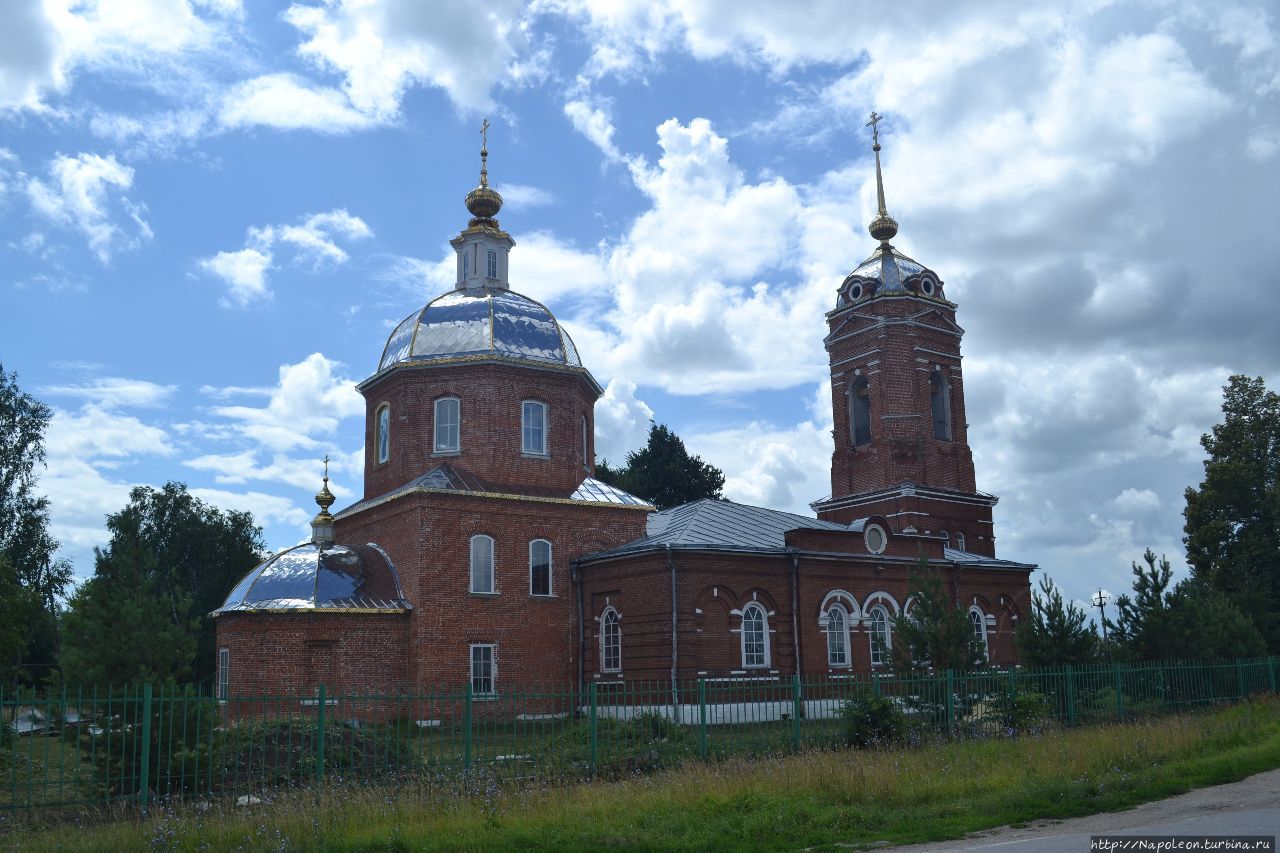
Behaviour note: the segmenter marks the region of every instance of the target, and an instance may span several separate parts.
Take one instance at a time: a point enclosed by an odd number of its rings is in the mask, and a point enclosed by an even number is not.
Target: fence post
[[[802,688],[800,674],[793,674],[792,683],[793,723],[793,749],[798,752],[801,747],[801,732]]]
[[[317,784],[322,784],[324,776],[325,750],[327,698],[325,685],[321,683],[318,688],[317,699],[318,704],[317,709],[316,770],[316,778]]]
[[[873,671],[872,675],[873,693],[876,698],[880,698],[882,695],[882,688],[880,680],[880,673]]]
[[[590,721],[589,725],[590,737],[590,763],[592,779],[596,777],[598,770],[598,709],[597,682],[593,680],[590,685]]]
[[[1277,690],[1275,664],[1275,659],[1272,655],[1267,658],[1268,668],[1268,676],[1270,692],[1275,693]]]
[[[1124,697],[1122,689],[1122,676],[1120,664],[1113,664],[1114,678],[1114,689],[1116,696],[1116,712],[1118,720],[1123,720],[1124,714]]]
[[[469,677],[466,683],[464,713],[464,769],[469,769],[472,761],[472,722],[473,688],[472,682]]]
[[[951,669],[945,670],[945,687],[946,691],[945,702],[945,719],[947,735],[950,736],[954,733],[954,715],[955,711],[954,706],[954,675]]]
[[[1243,666],[1243,659],[1237,658],[1235,662],[1238,692],[1238,698],[1243,699],[1246,695],[1244,671]]]
[[[143,688],[142,705],[142,716],[141,768],[138,793],[140,806],[145,810],[148,804],[149,796],[149,781],[151,742],[153,689],[151,683],[146,683]]]
[[[1065,679],[1066,683],[1065,688],[1067,708],[1067,721],[1068,725],[1075,725],[1075,719],[1074,686],[1073,669],[1072,665],[1065,665]]]
[[[708,712],[706,698],[706,682],[705,678],[699,678],[698,683],[699,711],[700,716],[699,735],[699,757],[704,760],[707,758],[707,738]]]

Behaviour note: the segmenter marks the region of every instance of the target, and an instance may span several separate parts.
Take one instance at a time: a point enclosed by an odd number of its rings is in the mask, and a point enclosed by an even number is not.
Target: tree
[[[1033,666],[1077,665],[1097,661],[1099,646],[1098,638],[1084,611],[1073,602],[1065,602],[1061,592],[1049,577],[1045,576],[1040,580],[1040,590],[1033,595],[1031,618],[1022,622],[1017,629],[1017,641],[1022,663]]]
[[[975,636],[967,614],[957,606],[951,594],[947,592],[940,572],[930,567],[923,556],[910,576],[910,597],[912,608],[910,614],[901,613],[894,620],[893,660],[895,669],[901,673],[931,668],[936,671],[951,669],[970,669],[985,663],[985,651]]]
[[[52,415],[48,407],[18,387],[16,373],[6,373],[0,363],[0,554],[7,562],[25,605],[7,614],[23,620],[16,629],[21,638],[15,662],[28,680],[41,681],[49,674],[56,655],[58,604],[70,583],[72,572],[69,562],[55,558],[58,544],[49,533],[49,501],[35,492],[37,470],[43,466],[45,455],[43,437]]]
[[[705,462],[699,456],[690,456],[682,440],[665,425],[651,422],[647,444],[643,449],[628,454],[626,467],[618,469],[609,466],[607,460],[596,466],[596,477],[602,481],[614,485],[650,502],[660,510],[705,498],[720,499],[725,476],[721,470]]]
[[[5,554],[0,553],[0,683],[20,673],[21,664],[28,645],[28,628],[39,607],[38,602],[32,592],[23,586]]]
[[[215,673],[215,631],[207,614],[221,604],[234,584],[263,557],[261,532],[248,512],[223,512],[190,495],[183,484],[170,482],[159,490],[143,486],[133,489],[129,505],[106,520],[112,538],[107,547],[96,552],[95,573],[72,598],[66,620],[64,662],[68,675],[82,680],[183,679],[205,680]],[[116,648],[102,648],[99,642],[115,628]],[[162,643],[173,644],[172,653],[151,647]]]
[[[1267,653],[1265,639],[1249,617],[1226,596],[1194,578],[1180,583],[1170,590],[1172,571],[1168,560],[1162,557],[1158,563],[1153,552],[1147,548],[1143,558],[1144,564],[1133,563],[1134,595],[1123,594],[1116,600],[1117,620],[1108,622],[1116,648],[1123,656],[1139,660],[1222,659],[1259,656]]]
[[[1200,439],[1209,456],[1204,463],[1205,477],[1199,488],[1187,488],[1184,514],[1187,555],[1193,578],[1223,595],[1249,616],[1262,633],[1272,654],[1280,652],[1280,395],[1267,390],[1262,379],[1234,375],[1224,388],[1223,421]]]

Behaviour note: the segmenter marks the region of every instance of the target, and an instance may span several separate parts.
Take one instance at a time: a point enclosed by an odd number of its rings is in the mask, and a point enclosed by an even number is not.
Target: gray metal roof
[[[785,549],[785,533],[790,530],[807,529],[842,531],[861,530],[862,521],[847,526],[781,511],[744,505],[728,501],[704,499],[652,514],[648,520],[646,536],[620,546],[590,555],[590,559],[666,547],[691,549],[717,549],[777,552]]]
[[[997,568],[1037,568],[1032,564],[1028,564],[994,558],[944,546],[944,556],[947,560],[972,567]]]
[[[298,545],[275,554],[249,572],[233,589],[222,606],[210,615],[237,612],[272,612],[331,611],[400,613],[412,609],[412,605],[405,599],[396,570],[384,550],[372,543],[363,545],[319,544],[309,542]]]

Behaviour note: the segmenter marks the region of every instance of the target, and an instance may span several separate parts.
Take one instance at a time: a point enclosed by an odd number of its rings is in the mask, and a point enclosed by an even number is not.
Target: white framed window
[[[940,370],[934,370],[930,377],[930,398],[934,437],[943,440],[952,440],[950,395],[948,383]]]
[[[434,406],[434,452],[451,452],[460,450],[460,399],[453,397],[444,397],[436,400]]]
[[[536,596],[552,596],[552,545],[548,540],[538,539],[529,543],[530,594]]]
[[[463,253],[462,260],[462,275],[464,280],[471,276],[471,262],[470,247]]]
[[[378,464],[387,462],[389,458],[390,413],[389,404],[384,404],[378,408],[376,415],[376,437],[377,459]]]
[[[865,445],[871,443],[871,412],[869,390],[869,382],[865,376],[857,376],[850,387],[849,396],[850,429],[852,441],[855,446]]]
[[[498,278],[498,257],[497,252],[493,250],[489,250],[487,254],[487,274],[489,278]]]
[[[767,617],[765,610],[759,603],[753,602],[742,609],[741,642],[743,668],[763,668],[769,666],[770,660],[769,639]]]
[[[870,657],[873,668],[888,665],[891,659],[892,639],[888,611],[883,605],[877,604],[868,610]]]
[[[887,545],[887,535],[885,531],[881,526],[874,524],[869,524],[864,530],[864,543],[868,551],[874,554],[879,554],[883,553]]]
[[[620,615],[614,607],[607,607],[601,616],[600,641],[600,652],[601,668],[603,672],[621,672],[621,640]]]
[[[957,532],[956,537],[956,546],[959,550],[964,551],[966,550],[966,540],[963,532]]]
[[[474,593],[491,593],[495,592],[494,583],[494,541],[489,535],[479,534],[471,537],[470,542],[470,591]]]
[[[848,615],[842,605],[834,604],[827,612],[827,637],[828,659],[829,667],[850,667],[849,652],[849,634]]]
[[[470,649],[470,669],[471,691],[473,696],[492,696],[496,694],[496,646],[492,644],[471,644]]]
[[[527,454],[540,455],[547,455],[547,404],[537,401],[527,400],[522,402],[522,451]]]
[[[590,445],[589,441],[588,420],[585,414],[581,416],[581,443],[582,461],[584,469],[589,470],[591,465]]]
[[[217,683],[217,699],[224,701],[229,700],[230,655],[228,647],[221,647],[218,652]]]
[[[975,606],[969,609],[968,615],[973,635],[973,641],[976,648],[981,654],[981,660],[985,661],[989,656],[988,641],[985,616],[979,608]]]

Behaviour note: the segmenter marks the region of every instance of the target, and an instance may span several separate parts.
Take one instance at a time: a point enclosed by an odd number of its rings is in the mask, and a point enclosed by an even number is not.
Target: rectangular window
[[[445,452],[458,451],[460,447],[460,401],[456,398],[443,398],[436,401],[434,416],[434,452]]]
[[[586,415],[581,415],[582,460],[584,469],[590,470],[591,463],[588,424],[588,420]]]
[[[496,694],[496,679],[495,646],[491,644],[475,644],[470,647],[471,654],[470,667],[471,688],[473,696],[491,696]]]
[[[498,278],[498,261],[497,252],[490,250],[488,253],[487,263],[488,275],[489,278]]]
[[[219,648],[218,657],[217,690],[217,698],[224,701],[229,698],[229,648]]]
[[[547,407],[544,403],[533,401],[523,401],[522,406],[522,449],[524,453],[538,455],[546,455],[546,429]]]
[[[552,594],[551,579],[551,543],[545,540],[534,540],[530,545],[530,594],[537,596],[548,596]]]

